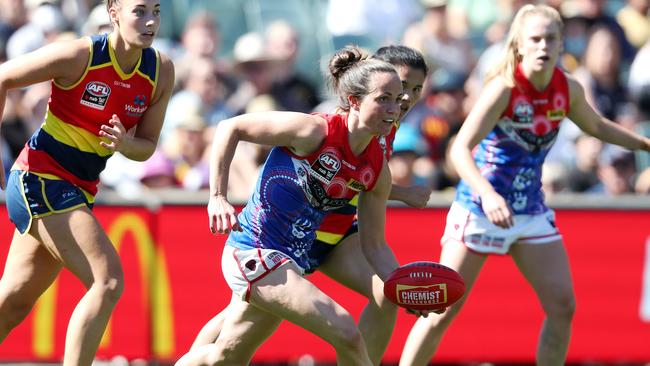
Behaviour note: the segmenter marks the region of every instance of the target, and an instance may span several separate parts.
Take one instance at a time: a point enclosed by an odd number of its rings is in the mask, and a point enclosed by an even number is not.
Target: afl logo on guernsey
[[[320,180],[326,184],[329,184],[341,167],[340,159],[334,154],[330,152],[324,152],[315,160],[311,167],[312,171],[315,175],[316,178]]]
[[[92,108],[100,110],[104,110],[107,103],[108,98],[111,92],[111,89],[106,83],[93,81],[86,84],[86,85],[80,101],[81,104]]]
[[[320,156],[319,159],[320,162],[324,168],[330,171],[338,171],[340,168],[340,163],[338,158],[334,155],[330,153],[325,153]]]

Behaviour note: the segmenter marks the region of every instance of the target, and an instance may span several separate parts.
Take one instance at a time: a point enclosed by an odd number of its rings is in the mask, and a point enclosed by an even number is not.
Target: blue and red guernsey
[[[356,196],[346,205],[328,214],[324,219],[316,234],[318,240],[328,244],[334,245],[338,244],[353,224],[357,217],[357,210],[358,196]],[[394,126],[389,134],[385,136],[376,137],[382,149],[387,160],[389,160],[393,151],[393,144],[399,125],[399,123]]]
[[[295,260],[297,264],[306,269],[311,267],[309,250],[316,236],[315,232],[326,214],[344,206],[361,191],[373,190],[383,166],[383,153],[377,139],[373,139],[366,149],[358,156],[351,151],[348,140],[347,115],[321,115],[329,123],[327,136],[318,150],[306,157],[297,156],[285,147],[277,147],[273,148],[262,169],[254,193],[238,217],[243,231],[231,233],[226,244],[242,249],[258,248],[275,249],[287,254]]]
[[[481,173],[492,185],[498,193],[504,197],[515,214],[539,214],[548,210],[544,202],[544,197],[541,187],[541,169],[547,154],[557,137],[560,123],[569,113],[570,98],[567,79],[563,71],[556,67],[549,85],[543,91],[538,91],[526,78],[519,65],[515,72],[515,87],[511,89],[511,94],[508,106],[495,127],[477,146],[474,152],[475,161]],[[456,201],[474,213],[483,215],[480,199],[465,181],[461,181],[457,190]]]
[[[122,71],[109,44],[109,34],[90,36],[90,55],[87,67],[81,79],[72,86],[64,87],[52,81],[52,91],[44,123],[31,137],[17,159],[14,168],[69,181],[93,196],[96,195],[99,176],[112,152],[99,144],[101,140],[109,141],[99,137],[100,126],[108,123],[113,114],[117,115],[127,130],[132,128],[138,123],[150,104],[155,91],[159,67],[159,55],[153,48],[143,49],[140,59],[132,73],[126,74]]]

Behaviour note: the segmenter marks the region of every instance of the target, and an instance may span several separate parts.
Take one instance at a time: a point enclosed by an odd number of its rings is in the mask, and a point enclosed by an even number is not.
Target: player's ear
[[[359,111],[361,102],[361,98],[355,95],[349,95],[347,98],[351,110]]]

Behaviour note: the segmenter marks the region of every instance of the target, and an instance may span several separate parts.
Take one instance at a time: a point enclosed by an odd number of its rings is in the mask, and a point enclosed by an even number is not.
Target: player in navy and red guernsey
[[[178,361],[177,365],[228,364],[248,364],[256,349],[285,319],[318,335],[336,348],[338,365],[372,365],[360,333],[349,313],[302,276],[310,264],[310,247],[316,235],[316,230],[327,213],[343,206],[359,193],[359,229],[361,236],[362,259],[367,261],[382,280],[399,265],[384,238],[385,206],[390,190],[390,175],[382,149],[376,137],[389,134],[399,115],[402,86],[396,71],[388,62],[367,58],[356,48],[347,48],[336,53],[330,61],[330,71],[342,114],[318,115],[282,112],[243,115],[220,123],[215,136],[211,158],[211,190],[208,212],[212,232],[230,233],[222,258],[222,271],[233,293],[223,326],[216,342],[195,348]],[[262,169],[254,194],[238,217],[226,197],[229,166],[239,139],[275,146]]]
[[[564,365],[571,335],[571,324],[575,306],[574,292],[568,259],[560,233],[555,224],[554,212],[546,206],[541,188],[542,164],[557,135],[560,122],[566,117],[587,133],[605,141],[632,149],[650,150],[650,139],[631,132],[597,114],[587,102],[582,86],[556,66],[562,47],[562,21],[557,11],[545,5],[526,5],[516,14],[506,42],[506,55],[489,76],[485,89],[464,123],[451,149],[450,155],[462,179],[447,218],[440,263],[452,268],[461,274],[469,292],[489,254],[510,254],[537,295],[546,316],[541,330],[537,351],[537,365]],[[400,362],[400,366],[428,365],[446,329],[462,307],[465,298],[450,307],[446,313],[418,319],[408,338]]]
[[[396,309],[383,295],[383,282],[378,278],[370,265],[363,257],[361,250],[356,219],[358,195],[338,209],[328,211],[316,232],[315,240],[309,242],[308,265],[305,270],[308,274],[318,269],[338,282],[368,298],[368,303],[363,311],[358,324],[371,360],[375,365],[379,364],[389,342],[396,319]],[[420,52],[404,46],[393,45],[380,48],[371,58],[387,61],[394,66],[402,83],[403,93],[400,103],[400,121],[419,98],[428,69]],[[422,207],[426,205],[431,191],[430,187],[422,186],[402,187],[393,185],[388,199],[397,199],[415,207]],[[193,342],[192,349],[214,342],[218,337],[227,310],[223,310],[205,324]],[[388,135],[377,137],[385,156],[388,160],[392,153],[392,143],[399,125],[398,120]]]
[[[0,341],[25,318],[38,298],[50,285],[64,266],[80,279],[87,291],[74,310],[68,326],[63,365],[87,365],[91,364],[113,308],[120,296],[123,288],[123,275],[118,253],[91,212],[101,172],[110,156],[117,151],[134,160],[145,160],[154,153],[167,104],[173,88],[174,72],[171,61],[150,47],[160,25],[160,2],[155,0],[110,0],[105,3],[114,29],[111,33],[51,44],[33,52],[0,65],[0,116],[9,89],[18,88],[45,81],[51,81],[51,95],[43,124],[28,141],[12,168],[6,187],[6,200],[9,217],[16,227],[0,285]],[[0,184],[5,188],[4,172],[0,171]]]

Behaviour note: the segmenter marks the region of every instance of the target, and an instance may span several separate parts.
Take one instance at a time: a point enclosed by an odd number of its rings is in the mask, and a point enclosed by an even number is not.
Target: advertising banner
[[[228,304],[231,293],[221,274],[221,254],[226,236],[210,234],[205,207],[170,205],[153,212],[141,207],[97,206],[94,211],[121,255],[125,274],[125,291],[116,308],[98,353],[99,358],[110,358],[116,355],[171,363],[186,352],[203,324]],[[564,237],[571,264],[577,303],[568,362],[650,362],[650,212],[639,210],[564,210],[557,210],[557,223]],[[544,315],[536,296],[509,256],[490,256],[464,308],[443,339],[435,360],[448,363],[482,361],[520,363],[533,363],[537,339]],[[63,354],[66,325],[75,305],[84,293],[82,284],[64,269],[56,282],[40,299],[27,319],[8,336],[0,346],[0,361],[18,360],[57,361]],[[446,209],[431,209],[388,208],[386,237],[401,264],[421,260],[438,260],[440,251],[439,239],[444,228]],[[285,322],[257,352],[254,362],[290,362],[310,356],[318,362],[335,362],[333,348],[312,334]],[[330,295],[357,319],[366,303],[363,297],[317,273],[308,277],[326,293]],[[406,338],[415,318],[401,310],[392,339],[384,359],[387,363],[397,363]],[[4,207],[0,208],[0,260],[4,263],[13,231]]]

